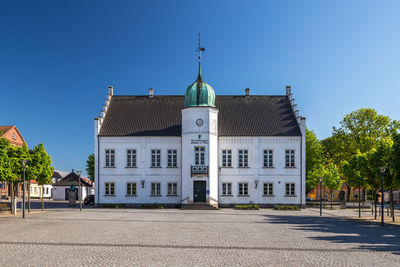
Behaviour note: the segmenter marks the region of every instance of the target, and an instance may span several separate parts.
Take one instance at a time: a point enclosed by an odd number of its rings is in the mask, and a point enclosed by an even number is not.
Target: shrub
[[[257,210],[259,209],[259,205],[249,204],[251,205],[237,205],[236,204],[235,209],[244,210]]]
[[[153,203],[155,204],[143,204],[142,203],[141,208],[146,209],[164,209],[164,205],[160,204]]]
[[[286,205],[275,205],[273,209],[276,210],[299,210],[299,207],[298,206]]]
[[[124,204],[102,204],[101,207],[104,208],[124,208],[127,206]]]

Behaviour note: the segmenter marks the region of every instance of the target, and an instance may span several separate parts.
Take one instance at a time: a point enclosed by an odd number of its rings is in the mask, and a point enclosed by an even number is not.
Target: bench
[[[9,211],[9,207],[8,207],[7,203],[0,203],[0,211]]]

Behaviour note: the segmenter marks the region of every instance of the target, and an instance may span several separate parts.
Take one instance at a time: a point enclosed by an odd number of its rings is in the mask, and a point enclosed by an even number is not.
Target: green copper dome
[[[211,86],[202,80],[201,72],[200,69],[200,65],[199,67],[199,74],[197,80],[193,83],[186,89],[185,98],[185,107],[194,107],[198,106],[215,107],[215,99],[216,99],[214,90]]]

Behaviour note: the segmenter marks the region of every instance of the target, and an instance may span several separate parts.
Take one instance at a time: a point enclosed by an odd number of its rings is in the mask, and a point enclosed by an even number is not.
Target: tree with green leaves
[[[24,145],[20,147],[16,146],[10,146],[8,150],[7,151],[8,156],[10,165],[10,170],[9,175],[6,179],[11,185],[11,207],[13,207],[14,201],[14,197],[16,192],[16,188],[21,181],[22,181],[23,169],[22,164],[22,160],[26,160],[29,165],[31,157],[30,159],[29,149],[25,143]]]
[[[399,122],[393,121],[387,116],[378,114],[375,109],[367,108],[362,108],[346,115],[340,123],[340,128],[334,128],[333,131],[332,137],[322,143],[326,148],[333,160],[339,167],[339,171],[343,174],[348,188],[347,201],[349,199],[352,184],[347,181],[351,178],[346,177],[343,167],[351,160],[351,157],[358,153],[367,153],[376,147],[380,140],[390,137],[396,130],[399,126]]]
[[[394,213],[394,209],[393,190],[399,188],[399,184],[395,178],[395,173],[394,175],[395,170],[393,165],[394,161],[392,149],[393,149],[393,139],[385,139],[381,141],[376,150],[372,155],[371,160],[372,166],[376,173],[379,174],[379,167],[385,166],[386,170],[383,176],[384,178],[384,188],[389,189],[389,196],[391,215],[393,221],[395,221]],[[382,202],[383,200],[383,192],[381,192]]]
[[[51,183],[51,177],[53,173],[54,169],[51,165],[52,161],[50,155],[46,151],[43,144],[40,144],[30,151],[31,157],[31,164],[32,172],[31,170],[32,177],[42,188],[42,210],[44,210],[44,196],[43,198],[44,190],[44,185]]]
[[[337,166],[333,163],[328,163],[325,167],[325,173],[323,181],[323,185],[324,187],[329,189],[330,191],[331,201],[331,209],[333,209],[332,205],[333,199],[333,191],[335,190],[339,190],[343,184],[343,180],[340,178],[340,174]]]
[[[314,132],[312,130],[306,129],[306,174],[308,175],[309,172],[314,169],[314,167],[321,164],[322,162],[322,155],[323,149],[321,144]],[[311,190],[316,186],[314,182],[312,181],[308,182],[308,184],[306,180],[307,191]],[[306,179],[308,180],[308,176]]]
[[[11,170],[10,163],[7,152],[10,146],[10,145],[8,140],[4,138],[0,138],[0,181],[5,182],[10,175]],[[0,134],[1,136],[1,132],[0,130]],[[0,197],[1,199],[1,195]]]
[[[393,145],[392,146],[391,158],[392,162],[394,179],[395,179],[396,183],[400,184],[400,133],[396,132],[392,134]]]
[[[94,154],[89,154],[88,159],[86,162],[86,171],[88,175],[88,178],[93,182],[94,182],[95,174],[95,170]]]
[[[361,170],[363,165],[365,165],[365,160],[367,159],[365,153],[360,153],[358,150],[358,153],[357,153],[351,157],[349,161],[344,164],[343,169],[344,175],[345,175],[347,179],[347,183],[352,187],[360,189],[359,190],[359,195],[358,199],[359,205],[359,217],[361,217],[361,188],[366,186],[367,181],[365,176],[363,175]]]
[[[330,197],[331,209],[333,209],[333,191],[341,188],[343,182],[341,178],[340,179],[340,174],[337,166],[333,163],[329,163],[327,164],[323,164],[315,165],[313,170],[311,170],[308,174],[307,186],[315,188],[320,182],[320,178],[322,178],[322,187],[330,189]],[[322,195],[322,192],[319,193]],[[319,189],[322,190],[322,188]]]

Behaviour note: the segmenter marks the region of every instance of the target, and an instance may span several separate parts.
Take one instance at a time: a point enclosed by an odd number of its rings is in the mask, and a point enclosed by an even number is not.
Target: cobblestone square
[[[0,266],[150,266],[372,266],[376,265],[393,266],[400,266],[400,228],[396,226],[385,226],[344,219],[327,215],[321,218],[317,212],[311,209],[299,211],[277,211],[266,209],[255,211],[242,211],[227,209],[214,211],[176,210],[102,209],[86,209],[81,212],[76,209],[55,209],[42,214],[30,214],[26,220],[15,217],[0,217],[1,236],[0,241],[1,252]]]

